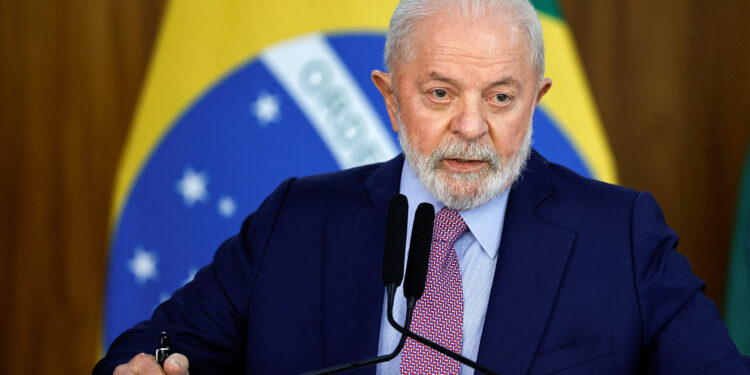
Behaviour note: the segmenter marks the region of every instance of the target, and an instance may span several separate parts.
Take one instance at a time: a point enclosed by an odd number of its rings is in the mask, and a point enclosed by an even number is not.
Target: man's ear
[[[538,91],[534,106],[535,107],[538,105],[544,95],[548,92],[552,85],[552,80],[549,78],[543,78],[540,82]]]
[[[397,109],[396,98],[394,88],[394,84],[391,74],[376,70],[372,70],[371,77],[372,81],[383,97],[386,106],[393,130],[397,132],[398,131],[397,118]]]

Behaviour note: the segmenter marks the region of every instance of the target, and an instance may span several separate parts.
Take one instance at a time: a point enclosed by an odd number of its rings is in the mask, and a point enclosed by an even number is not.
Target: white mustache
[[[460,140],[442,144],[435,149],[429,156],[430,164],[435,168],[439,167],[440,161],[446,159],[455,159],[474,160],[487,162],[493,171],[499,169],[501,165],[501,159],[499,155],[492,145],[473,143]]]

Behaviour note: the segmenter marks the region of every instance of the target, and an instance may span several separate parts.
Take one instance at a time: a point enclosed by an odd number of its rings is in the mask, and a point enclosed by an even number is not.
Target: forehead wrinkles
[[[473,87],[484,89],[501,85],[522,86],[528,75],[533,73],[526,72],[523,68],[524,54],[517,52],[504,54],[497,58],[489,58],[466,52],[464,49],[447,47],[443,48],[439,47],[432,49],[429,53],[423,54],[413,61],[421,67],[417,71],[417,78],[415,83],[419,85],[434,81],[439,81],[466,88]]]
[[[497,57],[489,57],[485,54],[479,53],[476,51],[467,51],[466,49],[448,46],[438,46],[419,56],[426,61],[420,61],[420,63],[427,65],[434,63],[438,65],[456,65],[460,68],[475,66],[481,68],[487,68],[507,66],[520,63],[523,57],[522,53],[518,52],[513,52],[505,53]]]
[[[419,61],[423,64],[433,61],[440,62],[450,62],[455,59],[460,59],[459,63],[468,63],[480,66],[487,66],[520,62],[530,65],[528,54],[530,50],[524,34],[523,28],[515,22],[504,19],[499,22],[494,22],[486,17],[478,20],[473,20],[457,15],[460,19],[452,19],[444,15],[437,15],[426,18],[419,22],[411,38],[412,56],[406,63],[413,62],[415,58],[427,58],[429,61]]]

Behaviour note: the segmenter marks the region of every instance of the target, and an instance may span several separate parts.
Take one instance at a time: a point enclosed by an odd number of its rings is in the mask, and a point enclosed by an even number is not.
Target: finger
[[[130,370],[129,364],[121,364],[114,369],[113,375],[134,375],[135,373]]]
[[[164,374],[163,370],[156,361],[156,359],[154,355],[144,353],[140,353],[132,358],[128,365],[128,369],[134,374],[150,374]]]
[[[187,358],[183,355],[178,353],[174,353],[167,358],[164,363],[164,371],[169,375],[188,375],[189,362]]]

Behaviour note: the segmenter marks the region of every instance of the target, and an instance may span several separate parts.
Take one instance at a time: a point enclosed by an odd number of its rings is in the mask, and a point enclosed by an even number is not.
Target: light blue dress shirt
[[[464,304],[462,346],[461,355],[476,361],[497,260],[508,197],[508,189],[484,205],[471,210],[459,212],[469,229],[457,241],[455,245],[462,281]],[[436,200],[422,185],[406,161],[401,174],[400,193],[406,196],[409,204],[406,255],[408,260],[408,246],[411,236],[412,226],[417,206],[423,202],[433,204],[436,212],[445,206]],[[384,301],[381,322],[378,355],[390,354],[395,348],[401,336],[387,321],[386,306]],[[397,290],[394,305],[394,318],[403,325],[405,314],[405,301],[401,285]],[[400,374],[400,355],[391,361],[379,364],[377,368],[377,375]],[[473,375],[475,370],[462,364],[460,371],[462,375]]]

